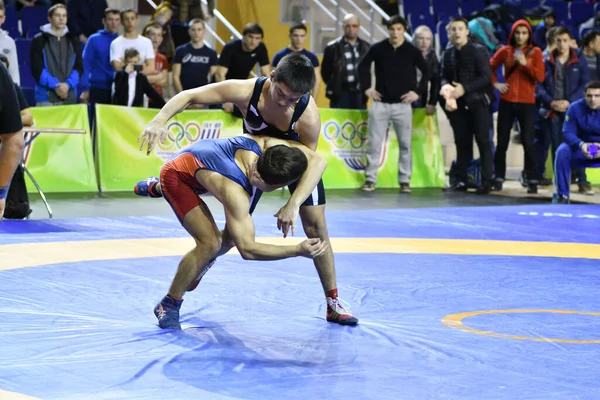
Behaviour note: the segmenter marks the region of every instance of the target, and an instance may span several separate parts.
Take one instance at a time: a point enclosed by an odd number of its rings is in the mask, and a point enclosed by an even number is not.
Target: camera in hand
[[[141,72],[143,68],[143,65],[139,64],[137,64],[132,67],[134,67],[134,71]]]

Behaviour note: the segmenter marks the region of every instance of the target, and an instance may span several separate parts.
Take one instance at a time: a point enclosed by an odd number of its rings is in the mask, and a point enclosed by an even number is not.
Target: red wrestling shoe
[[[341,325],[355,325],[358,323],[358,319],[352,315],[348,304],[339,298],[326,297],[327,305],[326,320],[329,322],[333,322],[337,323]]]

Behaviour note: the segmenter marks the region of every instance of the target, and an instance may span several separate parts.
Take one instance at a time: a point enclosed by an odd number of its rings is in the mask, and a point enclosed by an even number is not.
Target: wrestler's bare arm
[[[256,242],[255,233],[255,227],[251,216],[248,212],[249,206],[249,201],[247,195],[234,190],[227,190],[220,198],[225,210],[226,225],[229,233],[242,257],[247,260],[276,260],[300,256],[311,258],[317,257],[324,253],[328,247],[327,242],[319,239],[308,239],[296,245],[284,246],[273,245]]]
[[[215,104],[220,104],[230,102],[236,104],[240,109],[244,109],[247,104],[250,100],[254,87],[255,79],[247,80],[228,80],[180,92],[175,96],[169,100],[161,110],[150,123],[138,138],[138,142],[141,142],[141,150],[147,145],[148,149],[148,155],[152,151],[158,140],[164,141],[168,133],[165,127],[168,120],[191,105],[196,104],[206,105]]]

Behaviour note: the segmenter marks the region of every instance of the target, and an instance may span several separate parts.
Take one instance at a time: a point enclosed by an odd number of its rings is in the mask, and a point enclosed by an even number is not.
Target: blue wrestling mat
[[[183,331],[165,331],[158,328],[152,309],[167,291],[182,254],[194,244],[173,216],[79,219],[47,221],[3,221],[0,225],[0,332],[4,344],[0,361],[0,398],[23,395],[46,399],[415,399],[600,399],[600,212],[597,206],[535,206],[374,210],[327,212],[329,231],[336,254],[338,289],[361,322],[355,328],[326,323],[322,289],[311,260],[300,258],[269,262],[244,261],[237,253],[221,257],[194,292],[187,293],[181,309]],[[256,215],[257,237],[279,237],[272,215]],[[218,225],[223,226],[223,216],[216,216]]]

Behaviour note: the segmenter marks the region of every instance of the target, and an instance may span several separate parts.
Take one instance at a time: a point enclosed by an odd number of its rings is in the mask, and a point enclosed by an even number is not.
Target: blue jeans
[[[572,168],[583,169],[586,167],[596,168],[600,167],[600,159],[587,159],[580,149],[574,150],[566,143],[563,143],[557,148],[555,159],[555,174],[556,194],[559,196],[564,196],[569,197],[570,189],[570,176]]]

